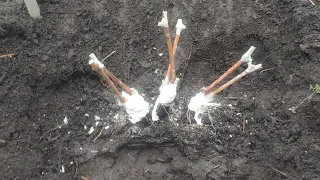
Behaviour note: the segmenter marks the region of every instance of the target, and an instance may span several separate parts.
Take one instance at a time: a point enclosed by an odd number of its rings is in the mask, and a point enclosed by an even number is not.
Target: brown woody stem
[[[172,77],[170,82],[173,83],[175,82],[176,76],[176,71],[174,62],[176,54],[178,43],[179,43],[180,35],[176,34],[173,47],[173,65],[171,70],[172,72]]]
[[[173,75],[172,71],[174,67],[174,59],[173,54],[172,41],[170,36],[170,32],[168,27],[164,28],[164,31],[167,42],[169,57],[169,61],[170,59],[169,63],[167,75],[167,76],[170,81],[170,75],[174,76]],[[174,75],[175,77],[175,72]]]
[[[121,103],[125,103],[126,101],[127,100],[123,97],[114,84],[104,71],[101,69],[100,68],[98,64],[96,63],[92,63],[91,66],[92,66],[92,70],[96,71],[108,84],[111,88],[114,94],[119,97]]]
[[[217,89],[213,92],[213,95],[215,95],[219,93],[228,87],[233,84],[240,79],[246,75],[250,73],[247,72],[245,71],[243,72],[232,79]]]
[[[112,73],[108,70],[109,69],[104,68],[104,71],[109,78],[110,78],[124,90],[127,94],[132,95],[133,93],[133,91],[125,84]]]
[[[208,94],[209,94],[211,90],[215,87],[216,87],[216,85],[224,79],[234,71],[241,65],[243,61],[241,60],[240,60],[236,63],[230,68],[222,75],[209,86],[205,89],[203,93],[207,95]]]

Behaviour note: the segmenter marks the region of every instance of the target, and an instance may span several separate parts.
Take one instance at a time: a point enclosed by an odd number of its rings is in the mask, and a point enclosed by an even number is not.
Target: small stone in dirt
[[[0,147],[4,147],[7,143],[5,140],[0,139]]]
[[[63,121],[65,122],[63,123],[67,125],[68,124],[68,120],[66,116]]]
[[[94,130],[94,129],[95,128],[91,127],[88,133],[88,134],[92,134]]]
[[[102,119],[100,117],[95,115],[94,118],[96,121],[100,121]]]
[[[65,169],[63,165],[62,164],[60,171],[62,173],[66,172],[65,171]]]

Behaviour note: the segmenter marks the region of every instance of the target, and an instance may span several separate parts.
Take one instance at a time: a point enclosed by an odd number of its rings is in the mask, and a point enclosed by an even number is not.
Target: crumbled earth
[[[235,179],[239,180],[276,179],[296,179],[313,180],[320,179],[320,96],[316,94],[302,103],[295,114],[289,108],[297,105],[310,95],[309,84],[320,84],[320,1],[314,0],[315,7],[307,0],[266,0],[246,1],[224,0],[161,0],[157,1],[125,0],[38,0],[41,11],[42,19],[35,20],[30,17],[22,0],[0,0],[0,54],[16,54],[0,60],[0,179],[88,179],[92,180],[113,179],[163,179],[210,180]],[[161,120],[151,123],[149,114],[142,122],[135,125],[130,123],[123,107],[119,106],[115,97],[88,64],[88,54],[95,53],[100,60],[114,51],[116,52],[103,62],[117,76],[130,86],[136,88],[152,106],[155,102],[161,82],[165,75],[168,62],[168,55],[163,30],[156,25],[161,19],[162,10],[168,10],[172,37],[174,37],[174,26],[178,18],[182,18],[187,27],[182,33],[176,59],[178,76],[180,80],[178,95],[174,103],[162,111]],[[263,69],[247,76],[215,97],[215,102],[222,106],[209,110],[202,115],[204,126],[195,125],[192,112],[187,111],[188,101],[203,87],[207,86],[239,59],[252,45],[258,47],[253,55],[254,63],[263,63]],[[233,75],[242,72],[247,67],[243,64]],[[65,117],[69,123],[64,123]]]

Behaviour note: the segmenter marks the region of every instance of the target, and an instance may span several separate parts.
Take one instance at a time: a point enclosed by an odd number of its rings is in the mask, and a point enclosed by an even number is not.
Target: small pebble
[[[0,147],[2,147],[6,145],[8,143],[4,140],[0,139]]]
[[[62,164],[60,171],[62,173],[66,172],[65,171],[65,169],[63,165]]]
[[[88,134],[92,134],[94,130],[94,129],[95,128],[91,127],[88,133]]]
[[[100,117],[95,115],[94,118],[97,122],[98,121],[102,119]]]
[[[68,125],[66,124],[68,124],[68,120],[66,116],[64,119],[64,124]]]

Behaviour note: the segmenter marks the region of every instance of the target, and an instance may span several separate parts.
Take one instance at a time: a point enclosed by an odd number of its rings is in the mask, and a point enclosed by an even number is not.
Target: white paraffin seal
[[[152,112],[152,120],[154,121],[158,121],[159,119],[159,117],[157,115],[157,109],[159,105],[160,104],[166,106],[173,102],[176,96],[177,85],[179,81],[179,80],[177,77],[174,83],[170,83],[167,77],[163,82],[160,88],[159,87],[160,93],[160,94],[157,99]]]
[[[202,125],[202,121],[200,115],[206,111],[208,107],[217,107],[221,105],[218,103],[212,103],[213,99],[213,95],[211,94],[205,95],[204,93],[200,92],[201,93],[197,93],[194,97],[192,97],[189,104],[188,105],[188,109],[195,112],[195,116],[194,117],[197,123],[197,124]]]
[[[121,104],[126,108],[126,112],[130,115],[130,121],[134,124],[142,120],[142,118],[146,116],[146,115],[149,111],[149,103],[146,102],[142,96],[138,94],[138,92],[134,89],[130,88],[133,92],[132,96],[124,92],[122,92],[122,96],[126,99],[126,102]]]

